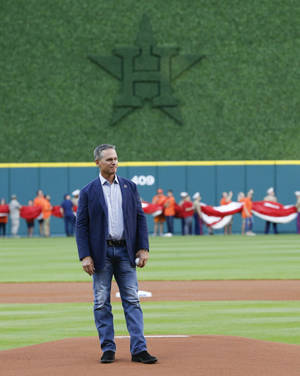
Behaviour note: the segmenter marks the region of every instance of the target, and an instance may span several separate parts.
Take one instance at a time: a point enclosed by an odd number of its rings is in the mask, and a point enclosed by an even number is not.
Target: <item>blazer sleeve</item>
[[[91,255],[89,241],[89,222],[88,201],[88,197],[87,192],[81,190],[78,205],[76,223],[76,239],[78,251],[79,259],[81,260],[86,257]]]
[[[137,233],[136,231],[137,239],[136,237],[137,250],[144,249],[149,250],[148,232],[146,218],[144,212],[142,208],[140,197],[137,190],[136,185],[134,185],[135,191],[135,198],[137,202]]]

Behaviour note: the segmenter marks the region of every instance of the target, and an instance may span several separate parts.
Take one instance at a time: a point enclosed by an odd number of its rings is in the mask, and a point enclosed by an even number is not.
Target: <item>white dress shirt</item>
[[[119,240],[124,238],[124,223],[122,205],[122,197],[120,185],[116,175],[112,184],[107,180],[100,174],[99,175],[100,181],[103,191],[108,211],[108,224],[109,238],[115,240]]]

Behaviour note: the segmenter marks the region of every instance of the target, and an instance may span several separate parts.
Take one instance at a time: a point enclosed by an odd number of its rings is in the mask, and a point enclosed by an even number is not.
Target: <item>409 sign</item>
[[[154,185],[155,181],[155,177],[151,175],[146,176],[142,175],[139,176],[135,175],[131,180],[137,185],[143,186],[146,185],[150,186]]]

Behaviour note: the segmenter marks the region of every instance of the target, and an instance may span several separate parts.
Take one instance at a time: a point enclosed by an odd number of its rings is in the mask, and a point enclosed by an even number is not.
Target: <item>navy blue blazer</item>
[[[76,224],[76,239],[80,261],[86,256],[91,256],[94,262],[96,271],[101,270],[104,266],[107,249],[108,229],[108,212],[101,183],[99,177],[87,185],[81,190],[78,204]],[[124,221],[124,236],[129,257],[132,265],[135,266],[136,252],[141,249],[149,249],[147,224],[135,183],[131,181],[118,176],[118,180],[120,185],[122,196],[122,206]]]

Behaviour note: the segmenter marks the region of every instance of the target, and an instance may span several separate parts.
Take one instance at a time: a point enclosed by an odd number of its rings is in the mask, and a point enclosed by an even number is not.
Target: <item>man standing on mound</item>
[[[136,271],[136,258],[138,267],[145,267],[149,256],[148,233],[145,218],[136,186],[132,181],[117,176],[118,158],[114,145],[103,144],[96,147],[94,151],[94,160],[100,171],[99,177],[90,183],[81,190],[77,211],[76,238],[79,256],[84,271],[93,277],[94,305],[94,315],[96,327],[98,331],[102,352],[101,363],[111,363],[115,361],[116,345],[114,339],[114,331],[112,309],[110,302],[112,276],[114,276],[119,288],[127,326],[130,336],[130,349],[132,356],[132,361],[149,364],[157,362],[157,358],[147,352],[146,342],[143,332],[143,316],[138,297],[138,287]]]

